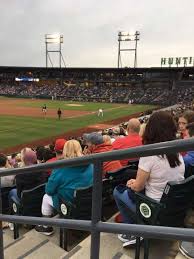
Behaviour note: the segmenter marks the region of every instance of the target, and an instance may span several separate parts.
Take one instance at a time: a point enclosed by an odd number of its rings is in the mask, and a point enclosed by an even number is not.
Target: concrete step
[[[13,231],[8,227],[9,228],[4,228],[3,231],[3,240],[4,248],[5,248],[14,242],[13,233]],[[23,227],[21,227],[20,230],[20,236],[23,236],[26,232],[30,231],[29,230]]]
[[[45,259],[62,258],[68,253],[62,249],[57,245],[50,241],[50,237],[45,236],[36,232],[35,230],[31,230],[24,235],[19,238],[6,246],[4,251],[5,259],[20,259],[24,258],[35,259]]]
[[[186,257],[179,252],[176,257],[175,259],[188,259]]]
[[[114,259],[118,258],[125,259],[134,259],[135,257],[135,250],[134,246],[129,248],[123,248],[122,246],[122,242],[118,239],[116,234],[103,233],[101,234],[100,253],[100,259]],[[176,240],[175,242],[174,242],[158,240],[151,240],[150,253],[149,259],[175,259],[176,256],[178,251],[177,248],[178,248]],[[90,237],[88,237],[70,252],[71,253],[68,258],[75,259],[81,259],[79,258],[89,259],[90,257]],[[143,258],[143,247],[141,247],[141,257],[139,258]]]
[[[25,257],[27,259],[45,259],[64,258],[64,257],[67,253],[62,249],[58,246],[49,241],[49,242],[46,243],[38,249],[36,250],[32,253]]]
[[[11,235],[6,232],[8,231],[3,230],[3,242],[4,248],[5,248],[13,242],[13,236],[11,236]]]

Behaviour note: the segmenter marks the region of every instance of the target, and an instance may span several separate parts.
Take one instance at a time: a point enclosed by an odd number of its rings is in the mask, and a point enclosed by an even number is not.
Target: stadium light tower
[[[62,61],[65,67],[66,67],[64,59],[62,53],[61,48],[62,50],[61,46],[63,42],[63,35],[59,34],[60,33],[56,33],[54,34],[45,34],[46,53],[46,67],[48,67],[49,62],[47,61],[50,61],[50,63],[52,66],[53,68],[53,64],[50,55],[50,53],[58,53],[59,57],[59,67],[61,68]],[[53,45],[57,46],[57,49],[52,48],[50,47],[49,49],[49,45]]]
[[[135,52],[134,61],[134,68],[137,67],[137,41],[141,40],[140,39],[140,33],[139,31],[131,32],[119,31],[118,34],[118,68],[122,67],[121,54],[122,51],[133,51]],[[135,42],[135,47],[133,48],[121,48],[121,42]]]

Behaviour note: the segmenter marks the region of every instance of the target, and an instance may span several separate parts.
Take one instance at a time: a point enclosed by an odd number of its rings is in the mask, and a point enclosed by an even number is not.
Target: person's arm
[[[127,186],[133,190],[137,192],[139,192],[143,190],[145,186],[145,184],[148,179],[150,175],[150,173],[146,172],[143,170],[139,168],[137,174],[136,179],[132,179],[127,182]]]
[[[139,192],[143,190],[145,186],[146,181],[149,179],[150,175],[150,174],[153,169],[154,164],[156,163],[154,155],[149,157],[141,157],[139,161],[138,169],[136,179],[132,179],[127,182],[127,186],[133,190],[137,192]]]
[[[20,175],[16,175],[16,184],[17,194],[20,199],[21,195],[21,193],[24,189],[25,187],[26,179],[25,181],[26,175],[24,174],[18,174]]]
[[[56,171],[52,173],[48,180],[47,185],[46,183],[46,188],[45,190],[46,194],[51,195],[51,196],[57,193],[57,189],[60,183],[60,179],[58,178],[56,174],[57,173],[57,169]]]

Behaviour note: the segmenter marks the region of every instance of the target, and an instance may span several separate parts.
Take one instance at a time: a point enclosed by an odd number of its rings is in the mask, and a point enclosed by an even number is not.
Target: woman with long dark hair
[[[135,210],[135,203],[133,195],[133,191],[138,192],[145,191],[145,195],[157,201],[160,201],[165,187],[168,181],[176,181],[183,180],[184,176],[185,168],[182,156],[178,153],[173,153],[175,154],[155,155],[147,157],[141,157],[139,161],[138,169],[136,179],[132,179],[127,182],[128,189],[122,191],[120,186],[116,187],[114,191],[114,195],[117,205],[125,223],[133,223],[127,215],[125,207],[122,204],[124,203],[130,210]],[[172,117],[169,112],[164,111],[154,112],[150,118],[146,126],[145,131],[143,135],[143,144],[145,145],[175,140],[176,138],[176,126],[174,121]],[[119,235],[119,239],[124,243],[124,247],[135,243],[136,241],[135,237],[126,235]]]

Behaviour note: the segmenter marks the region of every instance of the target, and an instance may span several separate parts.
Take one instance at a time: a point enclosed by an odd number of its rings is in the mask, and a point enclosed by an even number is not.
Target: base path
[[[40,108],[34,107],[22,106],[22,99],[1,99],[0,102],[0,115],[20,116],[34,117],[39,118],[44,116],[42,110],[40,105]],[[65,118],[70,118],[83,116],[93,113],[89,111],[68,110],[62,110],[62,116]],[[52,109],[50,107],[47,111],[46,117],[51,118],[57,118],[57,109]],[[26,99],[24,99],[25,101],[26,103]],[[34,100],[35,102],[38,100]]]

